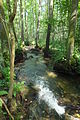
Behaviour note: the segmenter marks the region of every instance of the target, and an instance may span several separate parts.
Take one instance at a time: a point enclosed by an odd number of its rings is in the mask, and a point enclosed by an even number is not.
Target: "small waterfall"
[[[37,80],[36,87],[38,87],[40,90],[38,94],[39,96],[39,100],[44,100],[47,105],[52,109],[56,109],[54,110],[60,115],[64,114],[65,112],[65,107],[63,106],[58,105],[58,101],[54,95],[52,91],[49,90],[48,83],[46,86],[44,82],[44,81],[39,80],[38,82]]]

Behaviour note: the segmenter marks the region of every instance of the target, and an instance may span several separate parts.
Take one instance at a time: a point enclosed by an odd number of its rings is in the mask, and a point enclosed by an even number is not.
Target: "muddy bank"
[[[59,73],[61,73],[67,75],[73,75],[76,76],[74,75],[79,76],[80,75],[79,64],[77,63],[69,64],[65,61],[60,61],[62,62],[58,62],[53,65],[53,70],[54,70]]]

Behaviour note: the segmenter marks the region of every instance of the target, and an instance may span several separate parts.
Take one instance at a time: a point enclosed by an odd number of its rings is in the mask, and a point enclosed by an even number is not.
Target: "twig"
[[[14,120],[14,118],[11,114],[7,106],[4,101],[0,98],[0,100],[4,106],[8,114],[12,119],[13,120]]]

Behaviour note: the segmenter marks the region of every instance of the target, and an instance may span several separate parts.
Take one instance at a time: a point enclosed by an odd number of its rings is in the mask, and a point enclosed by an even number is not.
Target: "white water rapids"
[[[40,89],[38,94],[39,100],[41,100],[45,101],[45,103],[50,107],[48,108],[55,109],[56,112],[60,115],[61,115],[65,113],[65,106],[62,106],[58,105],[58,101],[51,90],[49,89],[48,84],[46,87],[44,81],[37,81],[36,83],[36,87]]]

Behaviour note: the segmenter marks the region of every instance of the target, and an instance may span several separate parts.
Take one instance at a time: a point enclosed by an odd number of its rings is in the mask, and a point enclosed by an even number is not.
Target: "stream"
[[[17,76],[17,80],[21,82],[24,81],[25,84],[28,85],[32,84],[37,90],[38,88],[38,93],[34,101],[30,107],[29,109],[31,110],[29,116],[24,120],[80,120],[80,118],[77,117],[78,114],[79,116],[80,110],[80,91],[79,93],[80,89],[79,78],[75,77],[66,76],[60,75],[54,72],[53,71],[53,70],[48,67],[46,63],[48,62],[44,60],[42,52],[41,53],[36,51],[28,51],[27,54],[27,58],[24,63],[20,64],[15,68],[17,72],[16,71]],[[48,61],[49,63],[49,60]],[[79,82],[76,82],[77,81]]]

